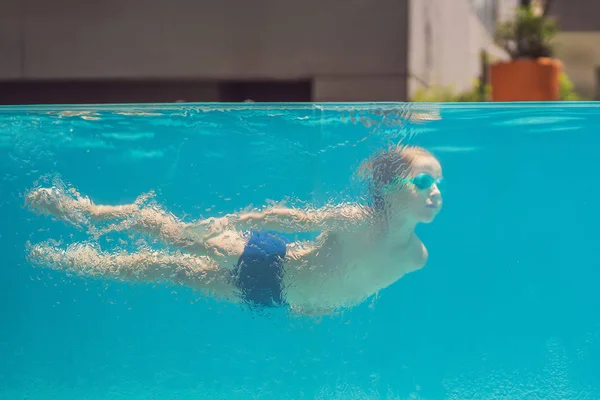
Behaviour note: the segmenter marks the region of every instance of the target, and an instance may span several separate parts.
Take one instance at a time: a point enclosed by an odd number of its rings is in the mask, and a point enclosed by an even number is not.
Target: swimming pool
[[[0,332],[0,399],[525,399],[600,399],[600,310],[597,225],[600,220],[596,130],[600,123],[600,108],[596,103],[494,104],[246,104],[215,104],[4,107],[0,109],[0,216],[2,326]],[[67,195],[72,188],[99,204],[141,204],[166,210],[181,221],[220,216],[239,210],[285,200],[288,204],[369,203],[358,169],[373,153],[397,144],[420,146],[432,152],[443,166],[443,209],[432,223],[417,225],[417,233],[430,254],[424,268],[408,274],[358,305],[330,316],[310,317],[293,315],[279,308],[259,312],[201,295],[187,287],[97,279],[32,265],[26,259],[29,246],[47,242],[62,250],[74,243],[89,243],[104,251],[151,249],[166,251],[161,244],[118,224],[104,223],[94,232],[82,219],[77,226],[37,214],[23,205],[32,189],[54,187]],[[303,240],[317,240],[311,230]]]

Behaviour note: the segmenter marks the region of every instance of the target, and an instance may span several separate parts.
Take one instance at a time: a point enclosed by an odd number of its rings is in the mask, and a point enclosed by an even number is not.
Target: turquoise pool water
[[[600,109],[596,103],[547,104],[350,104],[42,106],[0,108],[0,247],[2,251],[0,274],[0,399],[153,399],[600,399],[600,271],[598,234],[600,186],[598,160]],[[186,222],[284,199],[324,204],[329,201],[364,201],[364,187],[355,172],[363,160],[388,145],[401,143],[426,147],[438,157],[445,171],[444,208],[432,224],[418,226],[417,232],[430,254],[425,268],[408,275],[361,304],[342,313],[317,319],[291,316],[283,312],[256,314],[236,305],[219,302],[182,287],[125,283],[87,278],[27,264],[26,244],[56,239],[60,248],[79,241],[95,241],[104,251],[144,240],[119,231],[91,239],[87,231],[31,212],[23,206],[26,193],[36,187],[72,187],[101,205],[133,203],[141,194],[155,192],[152,200]]]

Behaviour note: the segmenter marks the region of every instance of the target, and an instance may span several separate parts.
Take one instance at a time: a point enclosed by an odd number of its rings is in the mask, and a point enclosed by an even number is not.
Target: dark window
[[[0,104],[90,104],[113,103],[138,103],[192,101],[202,102],[209,101],[216,101],[218,94],[216,83],[199,81],[114,81],[26,81],[4,82],[0,83]]]
[[[187,102],[238,102],[249,100],[260,102],[311,102],[312,85],[310,80],[296,82],[280,81],[249,82],[241,81],[230,82],[186,80],[163,80],[159,81],[133,80],[107,80],[105,81],[20,81],[0,82],[0,104],[7,105],[36,104],[91,104],[114,103],[156,103]]]
[[[310,80],[304,81],[237,81],[221,82],[219,85],[219,101],[228,102],[254,101],[259,102],[309,102],[312,98],[312,86]]]

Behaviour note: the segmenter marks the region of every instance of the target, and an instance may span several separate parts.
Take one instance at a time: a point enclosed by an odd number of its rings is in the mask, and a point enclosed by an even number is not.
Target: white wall
[[[481,72],[479,54],[482,49],[487,49],[491,56],[503,59],[508,56],[494,44],[492,35],[486,28],[475,12],[475,8],[481,0],[412,0],[410,4],[409,51],[409,93],[413,92],[424,85],[435,85],[454,86],[457,91],[469,90]],[[507,17],[513,6],[517,4],[516,0],[500,0],[498,13],[500,18]]]

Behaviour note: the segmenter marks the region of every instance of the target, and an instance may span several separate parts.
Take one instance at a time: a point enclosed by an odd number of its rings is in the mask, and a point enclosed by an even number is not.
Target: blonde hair
[[[396,146],[378,153],[362,164],[359,174],[364,178],[370,179],[375,186],[383,186],[390,183],[399,176],[404,177],[410,173],[410,170],[416,159],[422,157],[435,157],[432,153],[424,148],[417,146]]]
[[[368,179],[374,206],[376,210],[383,210],[384,206],[383,193],[383,188],[394,181],[399,177],[406,178],[410,173],[411,168],[416,160],[421,157],[435,157],[432,153],[424,148],[417,146],[395,146],[376,154],[367,161],[361,166],[359,174],[364,178]]]

